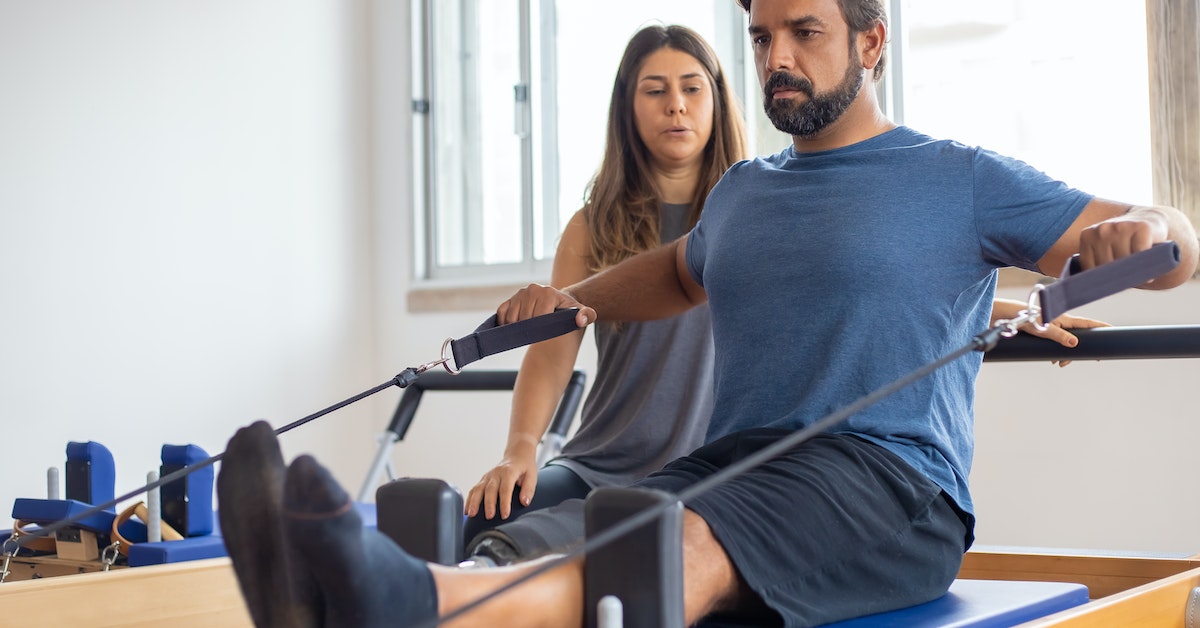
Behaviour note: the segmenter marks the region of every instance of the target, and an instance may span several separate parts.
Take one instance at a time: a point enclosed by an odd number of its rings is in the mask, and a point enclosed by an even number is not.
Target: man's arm
[[[498,322],[505,324],[552,312],[558,308],[580,307],[577,323],[581,327],[601,319],[613,321],[636,321],[666,318],[681,313],[706,300],[703,289],[695,282],[687,268],[685,255],[687,235],[678,240],[632,257],[585,280],[561,290],[538,284],[531,284],[497,307]]]
[[[1173,241],[1181,248],[1181,263],[1172,271],[1140,287],[1150,289],[1168,289],[1182,284],[1193,275],[1197,267],[1198,247],[1195,230],[1186,216],[1174,208],[1162,206],[1148,207],[1133,206],[1095,198],[1086,206],[1081,214],[1038,263],[1039,269],[1046,275],[1057,276],[1072,255],[1079,253],[1081,267],[1085,270],[1147,249],[1158,242]]]

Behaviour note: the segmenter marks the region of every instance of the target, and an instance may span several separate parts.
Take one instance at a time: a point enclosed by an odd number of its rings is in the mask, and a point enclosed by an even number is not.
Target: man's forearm
[[[676,259],[682,240],[674,242],[632,257],[583,281],[568,287],[564,291],[581,303],[595,309],[600,320],[615,321],[640,321],[667,318],[683,312],[695,305],[681,284]]]

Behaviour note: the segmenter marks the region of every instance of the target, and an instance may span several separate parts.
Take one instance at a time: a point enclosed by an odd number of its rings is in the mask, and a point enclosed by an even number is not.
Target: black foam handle
[[[1200,325],[1163,325],[1165,326],[1115,327],[1069,330],[1080,339],[1078,345],[1072,348],[1065,347],[1054,341],[1024,333],[1005,339],[1001,339],[996,346],[985,354],[984,361],[998,362],[1056,360],[1160,359],[1167,358],[1200,358]]]

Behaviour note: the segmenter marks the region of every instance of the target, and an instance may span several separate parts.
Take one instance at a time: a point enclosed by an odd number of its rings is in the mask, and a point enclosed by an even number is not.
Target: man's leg
[[[394,626],[414,624],[451,613],[544,565],[550,558],[505,568],[469,570],[427,564],[408,555],[375,529],[364,529],[347,493],[310,456],[300,456],[286,471],[286,480],[278,482],[283,469],[274,435],[266,423],[240,431],[229,444],[218,485],[222,498],[223,522],[234,535],[230,555],[256,625]],[[550,569],[466,613],[448,625],[578,626],[582,624],[584,591],[582,560],[574,560]],[[688,511],[684,521],[686,617],[690,623],[737,600],[738,581],[732,565],[700,516]],[[280,582],[308,582],[307,595],[297,596],[290,586],[279,587]],[[274,541],[287,538],[286,546]]]
[[[683,526],[684,588],[685,622],[690,626],[713,612],[732,610],[741,602],[740,595],[743,589],[735,567],[703,518],[692,510],[685,510]]]
[[[582,624],[584,589],[581,561],[576,560],[550,570],[462,616],[461,625],[573,626]],[[684,552],[684,599],[686,624],[691,625],[715,611],[733,609],[739,602],[741,589],[736,570],[704,520],[693,511],[685,511],[683,536]],[[555,557],[550,557],[503,568],[477,570],[463,570],[431,564],[438,592],[440,614],[444,615],[480,598]]]
[[[324,625],[342,627],[411,625],[445,615],[489,594],[543,564],[538,562],[494,570],[464,570],[428,564],[410,556],[376,530],[364,528],[349,496],[311,456],[300,456],[288,468],[284,496],[284,522],[293,547],[321,588],[325,609]],[[446,626],[562,626],[579,625],[582,620],[582,565],[575,560],[540,575],[481,605]]]

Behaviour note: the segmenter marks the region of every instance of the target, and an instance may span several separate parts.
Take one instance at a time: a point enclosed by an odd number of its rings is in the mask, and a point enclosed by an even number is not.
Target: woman
[[[571,374],[583,336],[582,331],[529,347],[515,385],[509,433],[503,457],[466,496],[466,541],[517,512],[549,506],[571,497],[584,497],[593,486],[630,483],[702,444],[712,402],[712,342],[707,305],[670,320],[600,325],[595,332],[599,360],[593,385],[582,411],[580,428],[558,457],[538,471],[535,451]],[[552,271],[551,285],[568,286],[637,253],[682,236],[696,223],[708,192],[728,167],[746,156],[741,110],[712,48],[695,32],[683,26],[648,26],[633,36],[624,53],[612,88],[604,159],[588,190],[584,207],[572,217],[561,236]]]

